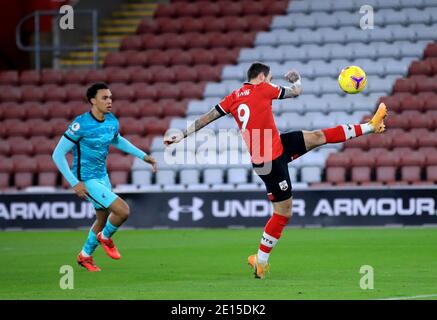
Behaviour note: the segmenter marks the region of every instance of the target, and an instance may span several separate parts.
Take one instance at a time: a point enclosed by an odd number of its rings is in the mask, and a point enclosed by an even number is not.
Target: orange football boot
[[[105,251],[109,257],[110,257],[117,260],[121,258],[121,256],[114,244],[112,239],[103,239],[102,236],[102,232],[100,232],[97,234],[97,238],[99,242],[102,246]]]
[[[93,258],[92,256],[86,257],[83,256],[81,252],[77,257],[77,263],[81,266],[87,269],[88,271],[93,272],[98,272],[102,270],[97,266],[94,263]]]
[[[268,274],[270,267],[270,266],[268,263],[264,264],[259,263],[258,261],[257,254],[255,254],[248,257],[248,263],[254,271],[255,278],[264,279],[267,272]]]

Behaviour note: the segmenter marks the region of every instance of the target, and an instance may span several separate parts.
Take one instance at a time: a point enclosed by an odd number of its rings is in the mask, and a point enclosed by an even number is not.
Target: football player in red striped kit
[[[348,124],[320,130],[308,131],[296,131],[280,134],[276,126],[272,110],[272,99],[298,98],[302,91],[301,77],[297,71],[291,70],[284,76],[291,86],[283,87],[271,83],[272,76],[269,66],[259,62],[254,62],[249,68],[247,74],[248,82],[244,83],[242,87],[232,92],[207,113],[198,118],[186,131],[164,137],[164,145],[176,143],[215,120],[227,114],[231,113],[238,125],[241,133],[251,155],[252,164],[255,172],[260,176],[266,186],[268,199],[272,202],[274,211],[271,217],[266,223],[257,254],[248,257],[248,262],[253,269],[256,278],[263,279],[269,270],[269,265],[268,261],[271,251],[277,243],[292,214],[292,198],[291,183],[288,168],[288,163],[309,151],[319,146],[330,143],[339,143],[366,134],[381,133],[385,131],[384,119],[387,114],[387,108],[382,102],[370,121],[362,124]]]

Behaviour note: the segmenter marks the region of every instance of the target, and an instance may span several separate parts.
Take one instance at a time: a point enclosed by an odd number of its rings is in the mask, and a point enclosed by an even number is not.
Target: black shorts
[[[292,188],[288,168],[288,163],[306,153],[307,152],[302,131],[295,131],[286,133],[280,135],[281,140],[283,147],[283,154],[271,162],[260,164],[253,164],[254,171],[260,176],[266,186],[268,199],[273,202],[279,202],[291,198],[292,194]]]

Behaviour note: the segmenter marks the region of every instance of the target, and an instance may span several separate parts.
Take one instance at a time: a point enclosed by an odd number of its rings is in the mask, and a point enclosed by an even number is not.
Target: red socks
[[[359,125],[340,125],[336,127],[322,130],[322,131],[325,135],[327,144],[328,143],[336,143],[343,142],[349,139],[357,137],[363,135],[362,125],[358,124]]]
[[[276,244],[281,236],[282,231],[287,224],[289,220],[289,218],[278,214],[274,212],[271,218],[270,218],[265,227],[259,248],[258,253],[258,260],[262,263],[266,263],[271,250]]]

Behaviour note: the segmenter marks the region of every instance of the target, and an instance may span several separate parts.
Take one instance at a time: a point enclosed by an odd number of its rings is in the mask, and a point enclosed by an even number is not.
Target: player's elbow
[[[303,89],[301,85],[300,85],[296,86],[296,87],[294,91],[296,97],[302,94]]]

